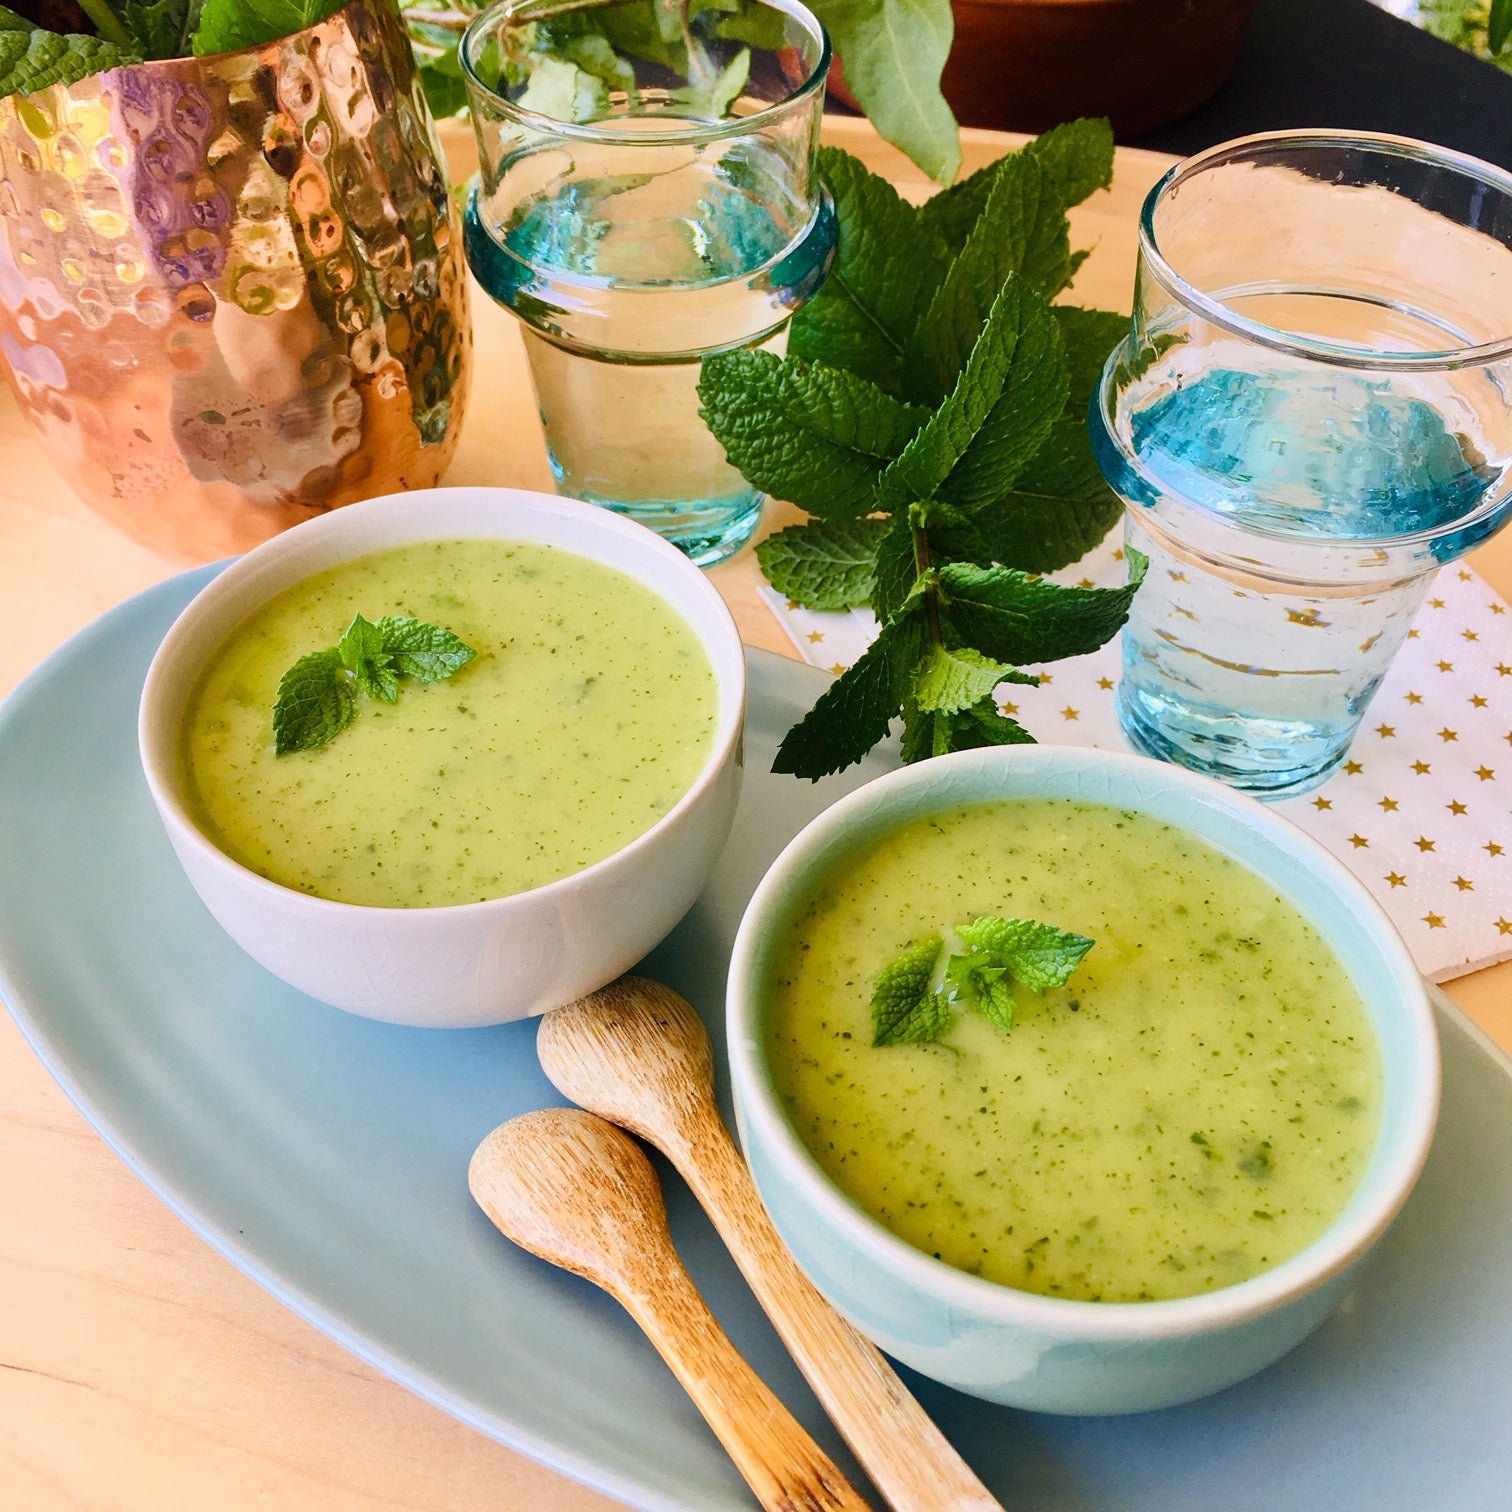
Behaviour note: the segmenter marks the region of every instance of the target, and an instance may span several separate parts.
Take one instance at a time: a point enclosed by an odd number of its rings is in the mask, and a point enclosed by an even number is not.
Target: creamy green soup
[[[1343,1209],[1361,1176],[1379,1125],[1380,1059],[1364,1006],[1339,960],[1295,908],[1250,871],[1196,837],[1140,814],[1048,799],[965,808],[902,828],[853,858],[818,894],[790,936],[773,985],[767,1031],[770,1060],[797,1132],[833,1180],[878,1221],[915,1246],[965,1271],[1020,1289],[1080,1300],[1135,1301],[1180,1297],[1233,1284],[1277,1264],[1312,1242]],[[907,946],[985,914],[1039,919],[1097,941],[1066,986],[1039,997],[1017,986],[1017,1019],[1010,1033],[965,1010],[941,1043],[873,1046],[869,1000],[879,971]]]
[[[713,669],[693,629],[654,593],[613,568],[556,547],[491,538],[405,545],[342,564],[282,592],[241,625],[209,664],[187,707],[181,750],[189,803],[204,831],[234,859],[278,883],[329,899],[376,906],[437,906],[501,897],[557,880],[608,856],[651,827],[691,786],[710,752],[720,704]],[[335,644],[355,615],[408,615],[447,627],[479,653],[460,673],[434,685],[406,679],[394,705],[361,698],[356,719],[325,747],[275,756],[271,718],[281,674],[300,656]]]

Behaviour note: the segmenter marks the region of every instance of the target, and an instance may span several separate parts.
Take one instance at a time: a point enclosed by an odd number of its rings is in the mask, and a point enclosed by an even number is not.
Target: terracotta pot
[[[0,102],[0,346],[13,390],[56,466],[88,503],[149,545],[185,559],[209,558],[243,550],[290,524],[355,499],[433,484],[454,451],[466,395],[469,347],[466,281],[456,209],[408,44],[389,0],[354,0],[326,21],[273,44],[218,56],[140,63]]]
[[[944,72],[943,91],[962,125],[1032,132],[1081,116],[1109,116],[1119,136],[1134,135],[1177,119],[1213,96],[1230,71],[1257,0],[953,0],[956,39]],[[836,70],[831,76],[831,93],[854,106]]]

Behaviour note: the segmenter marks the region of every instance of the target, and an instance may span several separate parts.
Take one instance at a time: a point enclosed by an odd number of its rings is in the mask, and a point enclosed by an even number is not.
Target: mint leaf
[[[157,0],[153,3],[145,3],[141,0],[126,0],[119,8],[119,15],[126,29],[148,59],[159,60],[179,58],[189,54],[200,16],[203,0]]]
[[[939,285],[911,343],[904,378],[906,396],[920,402],[937,403],[948,394],[977,341],[997,297],[1010,277],[1016,274],[1032,288],[1040,289],[1030,265],[1030,238],[1038,235],[1037,220],[1042,193],[1040,170],[1032,160],[1019,153],[1004,159],[993,179],[990,194],[961,249]],[[1061,263],[1069,254],[1064,216],[1056,208],[1054,218],[1062,245]],[[1036,260],[1044,254],[1037,245],[1032,249]]]
[[[1005,567],[982,567],[957,561],[940,568],[941,620],[958,643],[972,645],[994,659],[1016,665],[1053,660],[1092,652],[1112,637],[1125,622],[1134,592],[1143,580],[1148,561],[1140,552],[1128,550],[1129,579],[1124,587],[1115,589],[1065,588]]]
[[[354,617],[338,643],[337,650],[345,666],[355,674],[359,674],[368,663],[382,658],[384,654],[384,634],[378,625],[371,622],[359,613]]]
[[[971,948],[970,963],[982,957],[980,964],[1003,968],[1038,994],[1064,985],[1095,942],[1089,938],[1038,921],[984,916],[956,930],[960,940]]]
[[[1056,126],[1024,146],[1023,153],[1034,158],[1043,169],[1061,207],[1068,208],[1084,201],[1096,190],[1110,187],[1114,161],[1114,137],[1110,122],[1105,118],[1083,118]]]
[[[872,605],[879,622],[886,623],[905,603],[918,578],[913,532],[908,517],[900,513],[885,532],[877,548]]]
[[[941,74],[953,40],[953,18],[949,0],[815,0],[812,9],[828,30],[842,64],[846,85],[884,139],[897,146],[934,180],[949,184],[960,170],[961,157],[957,124],[940,90]]]
[[[724,448],[730,462],[752,486],[828,519],[853,519],[876,510],[876,480],[925,421],[926,411],[904,404],[850,372],[792,359],[783,361],[767,351],[742,350],[705,358],[699,384],[700,412]]]
[[[996,296],[985,324],[948,399],[930,417],[880,479],[877,494],[884,508],[936,495],[963,504],[989,501],[1031,458],[1065,405],[1065,361],[1057,328],[1044,302],[1015,277]]]
[[[906,348],[950,259],[946,246],[922,226],[919,212],[903,200],[891,184],[839,149],[820,147],[816,166],[834,201],[838,228],[837,250],[829,273],[815,296],[794,316],[789,328],[789,356],[845,369],[895,395],[902,393]]]
[[[473,660],[478,654],[448,629],[407,616],[382,617],[375,625],[381,636],[382,649],[397,673],[428,683],[446,679]]]
[[[336,647],[314,652],[293,663],[280,680],[273,715],[275,754],[315,748],[328,742],[355,718],[358,688],[374,699],[391,704],[398,700],[398,676],[407,675],[429,683],[449,677],[477,655],[449,630],[408,616],[385,617],[373,623],[356,613]]]
[[[280,679],[273,715],[275,754],[280,755],[325,745],[355,718],[355,696],[352,678],[335,648],[309,654],[295,662]]]
[[[987,657],[967,646],[951,649],[931,642],[919,667],[912,691],[914,701],[921,712],[958,713],[987,697],[1012,669]]]
[[[927,637],[917,604],[906,607],[888,623],[862,657],[832,684],[798,724],[789,731],[777,752],[772,771],[816,780],[857,762],[885,735],[907,692]]]
[[[1006,967],[983,965],[975,955],[951,955],[945,977],[946,987],[958,1001],[967,1003],[1004,1031],[1012,1030],[1016,1009]]]
[[[903,760],[909,763],[953,752],[994,746],[1035,743],[1032,736],[999,708],[994,698],[989,695],[967,708],[957,711],[925,711],[912,699],[905,703],[903,711],[904,727],[902,746]],[[1005,680],[1037,683],[1038,679],[1012,671]]]
[[[141,51],[133,45],[81,34],[62,35],[34,26],[30,20],[0,6],[0,95],[33,93],[56,83],[69,84],[106,70],[143,61]]]
[[[1122,502],[1103,478],[1087,447],[1085,421],[1067,414],[1058,419],[1016,485],[987,508],[979,508],[957,522],[931,530],[931,537],[944,553],[984,565],[997,564],[1031,573],[1049,573],[1080,559],[1103,539],[1122,514]]]
[[[811,610],[840,610],[867,604],[873,596],[875,560],[880,537],[890,528],[884,519],[805,523],[783,529],[757,545],[757,559],[770,584],[781,594]]]
[[[943,939],[936,935],[914,946],[883,968],[872,996],[873,1046],[935,1040],[951,1026],[952,1014],[949,1005],[935,988],[933,978],[943,947]]]
[[[986,915],[958,928],[950,942],[937,935],[911,947],[883,968],[871,999],[875,1046],[936,1040],[950,1028],[956,1003],[975,1009],[1004,1031],[1012,1029],[1016,1008],[1009,981],[1019,980],[1038,994],[1065,984],[1095,942],[1089,938],[1036,921]]]
[[[193,41],[194,56],[203,57],[277,41],[323,21],[340,9],[345,0],[205,0]]]
[[[1116,313],[1076,306],[1060,305],[1052,308],[1052,314],[1060,331],[1067,361],[1068,385],[1067,414],[1085,428],[1087,407],[1109,356],[1129,332],[1129,318]]]

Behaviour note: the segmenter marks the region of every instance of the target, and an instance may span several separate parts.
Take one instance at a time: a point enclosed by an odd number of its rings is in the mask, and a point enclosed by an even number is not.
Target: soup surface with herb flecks
[[[1234,1284],[1282,1262],[1318,1237],[1344,1208],[1362,1176],[1380,1122],[1381,1072],[1375,1037],[1356,989],[1326,941],[1270,884],[1198,837],[1145,815],[1065,800],[1024,800],[961,808],[906,825],[850,858],[820,889],[790,934],[771,985],[765,1034],[776,1083],[798,1134],[827,1174],[868,1213],[915,1247],[975,1276],[1051,1296],[1097,1302],[1177,1298]],[[1037,995],[1015,984],[1015,1023],[1007,1032],[977,1013],[961,1011],[940,1041],[874,1046],[870,1001],[879,971],[912,944],[986,914],[1047,921],[1096,941],[1065,986]]]
[[[505,896],[555,881],[605,858],[654,825],[689,790],[710,754],[720,698],[711,663],[693,628],[657,594],[610,566],[550,545],[486,538],[417,543],[380,551],[317,574],[278,595],[238,627],[208,665],[186,709],[181,751],[188,804],[205,833],[235,860],[278,883],[329,899],[376,906],[437,906]],[[354,617],[407,616],[450,630],[478,655],[444,682],[404,681],[393,704],[363,697],[352,722],[319,748],[274,754],[272,715],[281,677],[301,656],[336,644]]]

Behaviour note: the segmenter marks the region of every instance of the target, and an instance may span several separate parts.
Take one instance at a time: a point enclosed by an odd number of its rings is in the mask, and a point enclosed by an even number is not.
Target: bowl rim
[[[1370,1248],[1400,1211],[1426,1162],[1437,1118],[1441,1075],[1439,1044],[1425,984],[1400,935],[1367,889],[1319,842],[1254,798],[1185,769],[1132,754],[1101,749],[1035,745],[970,751],[934,758],[881,776],[851,792],[808,824],[780,853],[760,882],[740,922],[730,964],[726,1000],[729,1068],[743,1140],[770,1154],[783,1180],[845,1240],[899,1281],[955,1312],[987,1324],[1034,1331],[1081,1343],[1148,1342],[1214,1332],[1264,1316],[1302,1298],[1345,1270]],[[1390,1010],[1401,1014],[1410,1043],[1406,1116],[1394,1142],[1396,1154],[1369,1194],[1359,1187],[1326,1230],[1292,1257],[1244,1281],[1192,1296],[1143,1302],[1100,1302],[1045,1296],[970,1275],[915,1248],[872,1217],[825,1174],[793,1128],[772,1082],[762,1041],[755,975],[769,919],[796,890],[811,891],[826,848],[865,812],[907,811],[894,828],[931,811],[908,805],[922,787],[947,786],[954,773],[1001,773],[1005,790],[992,798],[943,797],[939,808],[1018,798],[1073,796],[1045,788],[1045,776],[1106,775],[1127,795],[1081,796],[1081,801],[1144,807],[1133,795],[1136,788],[1188,794],[1239,819],[1272,850],[1319,869],[1352,913],[1363,919],[1399,990]]]
[[[332,925],[350,929],[417,918],[459,922],[570,899],[583,885],[632,860],[660,842],[700,802],[741,744],[747,693],[744,649],[727,604],[701,571],[674,546],[643,525],[602,507],[539,491],[491,485],[467,485],[393,493],[355,502],[290,528],[236,558],[199,591],[168,628],[149,665],[138,706],[138,756],[152,799],[165,821],[202,861],[230,871],[251,893],[325,914]],[[580,555],[620,572],[657,596],[696,636],[707,654],[721,703],[711,747],[699,771],[675,805],[646,830],[596,862],[534,888],[470,902],[419,906],[359,904],[321,897],[268,879],[228,854],[205,833],[184,800],[174,733],[161,730],[163,720],[181,721],[186,697],[173,698],[174,686],[192,690],[210,658],[258,606],[317,571],[395,546],[451,539],[524,539]],[[708,635],[659,587],[645,581],[608,554],[599,557],[542,536],[512,536],[506,519],[498,532],[439,525],[435,531],[357,546],[316,566],[298,564],[333,538],[361,532],[382,514],[399,523],[416,514],[426,521],[481,495],[482,506],[513,515],[525,511],[573,522],[612,541],[629,539],[664,562],[671,577],[686,586],[688,595],[710,612]],[[200,620],[252,584],[263,590],[232,624],[196,657],[187,676],[172,668],[186,640],[199,633]]]

